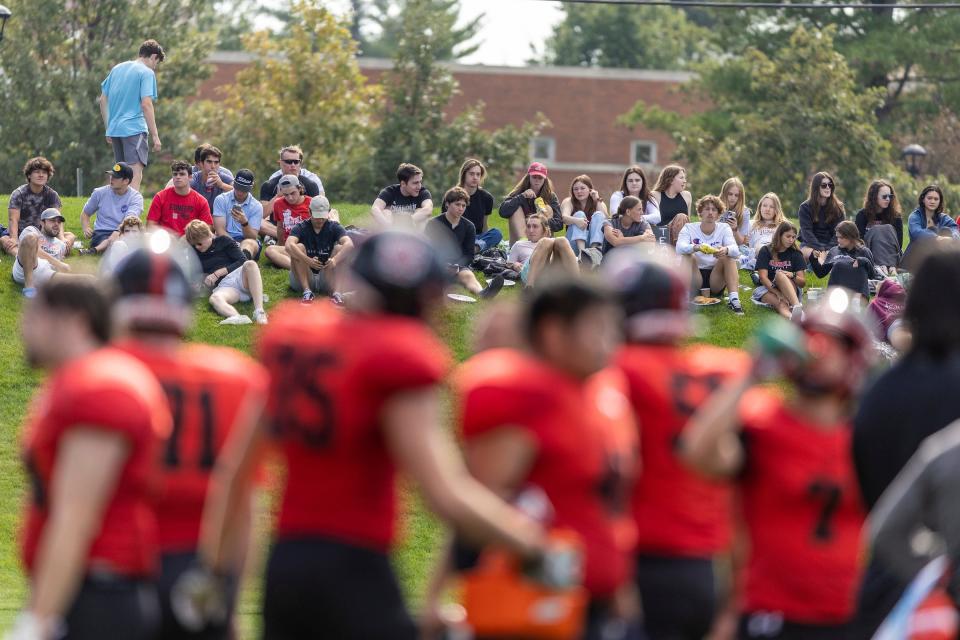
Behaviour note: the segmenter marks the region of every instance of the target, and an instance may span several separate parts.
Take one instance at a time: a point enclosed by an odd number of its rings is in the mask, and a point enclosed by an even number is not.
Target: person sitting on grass
[[[254,173],[247,169],[240,169],[232,182],[232,190],[218,195],[214,201],[212,211],[213,225],[216,235],[227,236],[239,243],[241,249],[249,259],[258,260],[262,245],[259,239],[259,234],[263,218],[263,209],[259,201],[251,194],[255,181]]]
[[[874,255],[864,244],[860,237],[856,224],[850,221],[840,221],[835,230],[837,245],[826,252],[815,253],[810,265],[816,275],[822,278],[830,275],[828,286],[836,286],[845,287],[866,300],[869,296],[869,280],[876,278]]]
[[[474,224],[463,216],[470,201],[470,194],[463,188],[458,186],[450,189],[445,193],[442,205],[443,213],[433,218],[427,223],[425,232],[444,263],[458,283],[471,293],[487,300],[497,295],[504,283],[503,275],[497,275],[491,278],[486,287],[482,287],[470,267],[474,254],[476,231]]]
[[[741,269],[756,271],[756,260],[760,249],[771,242],[774,234],[781,223],[786,220],[780,200],[776,193],[770,192],[760,198],[757,206],[757,210],[752,218],[746,248],[741,247],[741,256],[739,262]],[[759,284],[758,276],[751,274],[755,284]]]
[[[295,225],[286,240],[285,248],[291,264],[289,285],[294,291],[302,292],[302,303],[309,304],[314,300],[314,292],[330,294],[331,301],[340,306],[343,302],[338,285],[338,267],[343,264],[354,245],[344,228],[332,218],[337,212],[331,208],[326,196],[317,196],[310,201],[311,218]]]
[[[41,227],[40,214],[50,208],[62,210],[62,204],[58,193],[47,184],[56,172],[51,162],[40,155],[28,160],[24,166],[23,173],[28,182],[12,192],[8,205],[8,219],[9,229],[5,234],[0,231],[0,236],[5,237],[0,242],[4,251],[11,255],[17,255],[17,244],[13,240],[19,237],[26,226],[34,226],[38,231]],[[66,247],[65,255],[69,255],[75,236],[61,228],[60,237]]]
[[[178,237],[182,236],[189,222],[196,220],[212,225],[213,221],[207,201],[199,194],[190,188],[191,165],[181,160],[174,160],[170,166],[173,184],[157,193],[152,200],[147,217],[147,228],[151,231],[161,227]]]
[[[635,245],[643,243],[652,243],[656,240],[651,227],[644,217],[645,205],[639,198],[632,196],[627,196],[619,200],[617,210],[612,219],[604,221],[603,229],[604,241],[602,250],[604,255],[615,247]]]
[[[565,198],[561,204],[561,217],[566,227],[566,237],[577,256],[581,256],[585,249],[601,249],[604,240],[603,227],[607,219],[607,208],[588,175],[580,175],[575,178],[571,184],[569,197]],[[588,252],[587,257],[596,267],[598,253]]]
[[[730,225],[717,223],[724,205],[718,196],[708,195],[699,199],[696,204],[696,211],[703,221],[686,223],[680,231],[676,246],[677,253],[684,256],[690,256],[690,267],[693,273],[693,289],[708,290],[711,295],[722,295],[725,288],[729,293],[728,307],[737,315],[743,315],[743,311],[739,298],[738,290],[739,284],[736,260],[739,256],[739,248],[735,240]]]
[[[547,215],[551,231],[556,232],[563,228],[560,203],[548,174],[548,169],[543,163],[534,162],[529,165],[527,172],[500,204],[499,215],[508,220],[508,238],[511,246],[520,239],[525,227],[525,218],[539,213]],[[538,207],[537,198],[543,201],[543,208]]]
[[[526,240],[519,240],[511,248],[508,258],[508,264],[514,271],[519,271],[521,280],[526,288],[532,288],[537,280],[544,271],[550,269],[561,271],[571,277],[580,277],[580,266],[566,237],[553,238],[549,220],[546,216],[537,214],[526,218]]]
[[[86,275],[72,275],[70,266],[63,261],[66,251],[66,246],[62,239],[62,225],[66,221],[57,209],[49,208],[40,214],[40,230],[31,225],[25,226],[19,237],[19,250],[14,260],[12,271],[13,280],[17,283],[23,285],[23,295],[28,298],[34,298],[38,287],[55,278],[62,280],[73,278],[91,278]]]
[[[433,209],[432,194],[423,186],[423,171],[418,167],[409,163],[403,163],[398,166],[397,175],[398,183],[383,188],[371,207],[371,214],[375,225],[381,228],[389,228],[395,226],[399,228],[414,228],[421,231],[432,214]]]
[[[231,325],[250,324],[251,320],[248,316],[240,314],[232,304],[252,300],[254,308],[254,320],[259,324],[268,324],[267,315],[263,307],[263,284],[258,265],[243,254],[238,243],[228,236],[215,236],[210,226],[201,220],[192,220],[185,229],[185,239],[196,252],[201,264],[204,275],[203,283],[211,292],[209,301],[214,310],[226,319],[219,324]]]
[[[129,186],[133,177],[133,169],[125,163],[116,163],[107,173],[110,177],[109,184],[95,189],[81,211],[81,224],[84,236],[90,240],[89,249],[82,253],[91,254],[102,254],[115,241],[119,238],[119,228],[124,218],[131,215],[139,217],[143,211],[143,196]],[[92,215],[96,215],[96,221],[91,228],[90,220]]]
[[[272,202],[269,220],[262,220],[259,232],[267,246],[264,253],[274,266],[289,270],[291,266],[290,257],[286,251],[285,244],[288,235],[297,224],[310,219],[310,207],[311,197],[307,195],[300,179],[295,176],[283,175],[278,181],[276,198]]]
[[[139,217],[131,215],[123,219],[118,229],[118,238],[111,243],[100,263],[100,273],[105,276],[113,273],[116,267],[124,257],[132,251],[131,240],[138,237],[143,231],[143,223]]]
[[[805,282],[806,262],[797,244],[798,230],[792,223],[784,221],[777,228],[770,243],[760,248],[756,263],[760,284],[753,290],[752,299],[756,302],[761,302],[771,307],[784,317],[798,321],[803,313],[800,298]]]

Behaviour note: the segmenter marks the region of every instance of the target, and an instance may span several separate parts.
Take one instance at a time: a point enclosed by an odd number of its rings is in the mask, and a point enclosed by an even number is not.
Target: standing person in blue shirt
[[[148,133],[151,139],[153,151],[159,152],[162,146],[156,123],[153,103],[158,98],[155,71],[165,57],[165,52],[157,41],[148,39],[141,46],[136,60],[123,62],[115,66],[101,85],[101,94],[99,98],[100,110],[106,129],[107,142],[112,144],[116,162],[126,162],[133,168],[134,176],[130,186],[139,192],[144,167],[148,165]]]
[[[241,250],[249,259],[258,260],[262,245],[258,237],[263,215],[262,204],[250,194],[255,183],[255,175],[248,169],[241,169],[235,176],[231,191],[220,194],[214,201],[212,210],[214,231],[217,236],[228,236],[239,243]]]
[[[90,240],[88,254],[103,253],[120,235],[120,225],[127,216],[141,217],[143,212],[143,197],[139,192],[130,187],[134,174],[133,169],[126,162],[117,162],[107,173],[110,177],[109,184],[96,188],[84,206],[81,215],[81,224],[84,236]],[[97,218],[91,228],[91,218],[94,214]]]

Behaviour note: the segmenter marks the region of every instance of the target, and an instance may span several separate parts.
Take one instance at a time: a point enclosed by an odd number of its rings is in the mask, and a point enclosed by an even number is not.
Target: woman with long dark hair
[[[922,239],[947,238],[960,238],[960,234],[957,223],[948,215],[944,211],[944,197],[942,189],[937,185],[929,185],[923,189],[918,199],[918,206],[910,215],[908,219],[909,234],[911,242]]]
[[[793,318],[799,320],[802,310],[800,299],[805,282],[806,263],[796,243],[798,233],[796,227],[788,221],[784,221],[777,228],[771,242],[760,249],[756,263],[760,284],[754,290],[752,297],[755,302],[761,302],[769,306],[786,318]]]
[[[901,207],[892,184],[879,178],[871,183],[865,195],[863,206],[855,217],[855,223],[864,242],[877,259],[877,266],[886,273],[895,274],[902,255],[903,235],[903,220]]]
[[[798,215],[800,230],[801,250],[806,260],[811,261],[811,254],[815,256],[825,253],[837,245],[835,238],[836,227],[845,217],[844,205],[836,196],[836,180],[827,172],[823,171],[815,174],[811,180],[808,199],[799,206]]]
[[[533,161],[523,177],[500,204],[499,215],[509,221],[509,242],[511,246],[523,237],[526,217],[539,213],[547,216],[551,231],[556,232],[564,228],[560,213],[560,203],[548,174],[548,168],[542,163]],[[542,199],[546,208],[544,211],[539,211],[536,202],[538,198]]]
[[[849,221],[842,221],[836,227],[836,246],[826,252],[815,253],[815,259],[811,260],[810,265],[816,275],[822,278],[830,274],[829,286],[842,286],[861,296],[866,300],[869,296],[869,279],[875,279],[875,262],[873,254],[864,244],[854,223]]]
[[[612,214],[618,210],[620,202],[626,197],[631,196],[638,198],[644,204],[643,213],[644,220],[651,225],[660,224],[661,216],[657,203],[654,199],[644,171],[640,166],[635,165],[627,168],[622,177],[619,191],[615,191],[610,198],[609,210]]]

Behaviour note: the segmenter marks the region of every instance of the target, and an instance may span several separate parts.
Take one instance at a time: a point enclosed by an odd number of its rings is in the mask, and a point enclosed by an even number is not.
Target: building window
[[[633,164],[648,165],[652,165],[656,164],[656,143],[648,141],[634,141],[631,143],[630,162]]]
[[[533,160],[544,162],[552,162],[555,158],[555,152],[556,142],[554,138],[550,137],[536,137],[531,140],[530,147],[530,155]]]

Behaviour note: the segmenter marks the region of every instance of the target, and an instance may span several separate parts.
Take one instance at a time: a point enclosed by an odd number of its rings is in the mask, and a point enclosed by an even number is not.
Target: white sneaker
[[[268,324],[268,318],[265,310],[259,309],[261,310],[255,310],[253,314],[253,318],[256,323],[262,325]]]
[[[240,325],[251,324],[252,320],[248,316],[244,315],[235,315],[237,316],[232,316],[225,319],[218,324],[222,325]]]

